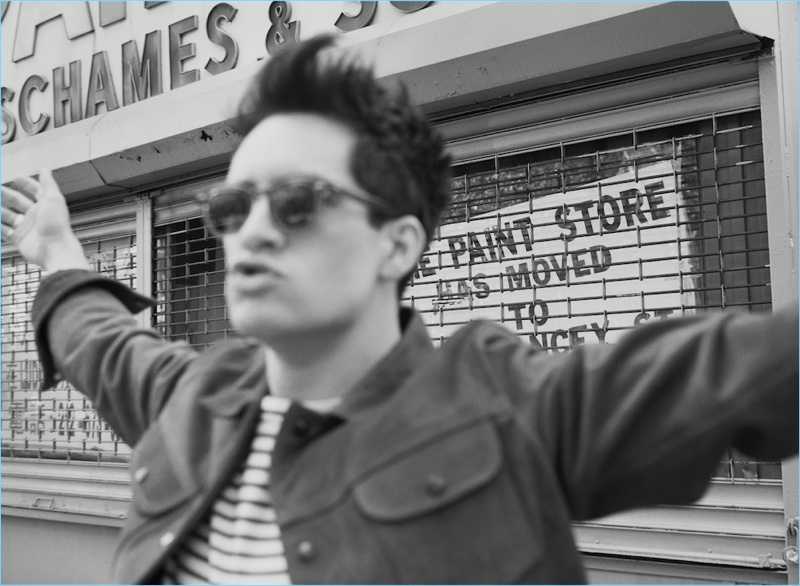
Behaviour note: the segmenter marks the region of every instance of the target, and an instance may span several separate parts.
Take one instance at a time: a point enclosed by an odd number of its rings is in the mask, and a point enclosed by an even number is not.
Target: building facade
[[[797,304],[798,10],[795,2],[2,2],[2,182],[50,167],[69,200],[75,228],[95,268],[158,300],[158,306],[138,317],[168,337],[200,348],[231,335],[224,302],[222,248],[204,229],[193,194],[221,178],[240,138],[230,126],[238,100],[254,73],[279,44],[323,33],[339,34],[341,46],[371,63],[387,81],[401,80],[442,131],[453,158],[453,201],[404,296],[423,316],[437,344],[470,319],[489,319],[503,324],[527,342],[554,354],[587,343],[613,343],[621,333],[641,322],[710,311],[770,311],[774,305]],[[128,465],[131,451],[100,419],[78,391],[66,383],[43,391],[29,314],[40,273],[7,244],[2,248],[2,582],[106,582],[113,543],[129,503]],[[592,582],[797,583],[797,462],[756,462],[730,452],[721,462],[708,492],[697,505],[639,510],[574,526]]]

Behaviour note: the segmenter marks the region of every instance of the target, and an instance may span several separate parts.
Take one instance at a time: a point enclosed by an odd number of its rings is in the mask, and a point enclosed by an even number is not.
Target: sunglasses
[[[247,182],[241,184],[216,186],[198,195],[202,208],[205,223],[210,232],[218,237],[235,233],[239,231],[249,215],[254,200],[258,197],[265,196],[269,199],[271,218],[276,227],[285,232],[299,231],[313,224],[322,204],[331,204],[343,197],[354,199],[387,214],[391,213],[389,207],[376,197],[366,193],[360,193],[339,187],[325,180],[297,178],[278,182],[268,186],[260,186]]]

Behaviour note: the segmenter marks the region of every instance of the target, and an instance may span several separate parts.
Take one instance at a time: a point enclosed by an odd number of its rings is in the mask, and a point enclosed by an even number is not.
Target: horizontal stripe
[[[269,436],[274,436],[278,434],[281,425],[285,419],[283,414],[275,413],[271,413],[263,412],[260,417],[257,424],[258,429],[264,432],[264,435]]]
[[[230,556],[212,550],[209,560],[210,564],[215,567],[229,572],[245,574],[264,573],[271,573],[284,572],[288,570],[287,562],[285,556],[281,555],[277,555],[270,557],[264,555],[256,557]]]
[[[261,401],[261,407],[264,412],[285,413],[289,406],[291,401],[285,398],[279,397],[272,395],[265,395]]]
[[[271,456],[271,453],[274,446],[274,441],[271,437],[261,436],[256,436],[253,441],[252,445],[252,449],[251,453],[255,452],[260,453]],[[271,459],[269,465],[267,466],[271,466]]]
[[[246,484],[239,487],[235,492],[238,500],[244,503],[261,504],[272,504],[272,495],[268,487],[256,485]]]
[[[248,539],[241,536],[228,536],[222,533],[214,532],[210,538],[209,543],[211,550],[209,553],[209,559],[214,559],[214,555],[218,553],[226,554],[234,557],[241,556],[246,558],[250,558],[256,556],[268,556],[283,555],[284,551],[283,544],[280,539]]]
[[[214,506],[214,514],[218,514],[230,519],[242,518],[255,521],[274,522],[276,519],[274,508],[270,505],[260,505],[252,503],[239,503],[236,505],[218,499]]]
[[[291,583],[288,573],[284,572],[261,574],[246,575],[220,572],[215,573],[215,580],[221,584],[252,584],[275,585],[286,585]]]
[[[245,462],[246,466],[254,466],[262,468],[269,468],[271,463],[270,458],[265,458],[265,455],[271,454],[274,449],[275,438],[271,437],[262,436],[259,445],[262,447],[260,451],[251,451],[248,456]]]
[[[269,486],[270,482],[270,473],[265,469],[247,468],[242,474],[238,484],[242,484],[260,486]]]
[[[232,516],[226,512],[233,510],[232,515],[237,516],[236,507],[243,505],[265,508],[273,508],[271,493],[267,490],[256,486],[248,486],[237,489],[227,489],[219,496],[217,501],[220,506],[228,505],[229,506],[221,511],[225,516]],[[249,518],[254,518],[250,515]]]
[[[197,573],[187,571],[179,566],[171,559],[165,571],[162,579],[162,583],[167,584],[209,584],[209,568],[207,564]]]
[[[238,518],[238,519],[229,519],[219,516],[215,516],[212,521],[214,531],[218,532],[230,537],[235,536],[241,536],[245,538],[253,540],[264,539],[278,539],[280,536],[280,530],[276,523],[272,522],[264,522]]]
[[[186,555],[198,560],[207,560],[209,553],[209,547],[208,536],[202,537],[190,534],[183,543],[181,548],[176,552],[176,556],[181,556]]]
[[[198,557],[192,554],[185,549],[180,549],[173,558],[174,565],[183,572],[188,572],[196,577],[200,577],[207,581],[208,577],[208,547],[206,544],[206,555],[202,557]]]
[[[283,422],[283,417],[279,415],[268,415],[261,419],[257,427],[259,434],[268,437],[274,437],[278,435],[281,426]]]

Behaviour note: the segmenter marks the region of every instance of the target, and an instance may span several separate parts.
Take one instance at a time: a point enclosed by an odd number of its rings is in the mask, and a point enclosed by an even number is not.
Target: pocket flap
[[[499,439],[491,421],[485,420],[478,424],[458,430],[389,463],[357,484],[354,491],[356,501],[365,514],[377,520],[388,521],[406,520],[446,506],[485,485],[499,473],[502,459]]]
[[[196,493],[200,487],[188,479],[182,479],[175,466],[171,463],[168,450],[164,449],[165,443],[161,429],[157,426],[150,430],[134,448],[131,465],[133,492],[133,505],[139,513],[148,516],[157,516],[178,506]]]

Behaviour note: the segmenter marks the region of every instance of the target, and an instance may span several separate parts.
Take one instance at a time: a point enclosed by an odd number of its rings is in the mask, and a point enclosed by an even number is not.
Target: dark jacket
[[[642,505],[690,502],[700,497],[725,447],[732,445],[758,459],[779,459],[797,452],[797,312],[759,317],[721,313],[702,319],[675,319],[639,327],[615,345],[582,346],[566,354],[549,355],[524,344],[504,328],[487,322],[472,322],[439,349],[433,349],[419,317],[403,309],[403,340],[349,393],[335,415],[318,415],[294,404],[287,414],[273,453],[272,493],[294,583],[430,583],[581,582],[586,580],[571,536],[570,523]],[[203,515],[247,453],[266,387],[264,347],[252,340],[229,340],[200,355],[185,345],[164,343],[154,331],[139,328],[128,311],[143,308],[148,301],[120,285],[84,271],[63,271],[43,279],[34,306],[34,323],[48,384],[56,370],[90,397],[102,417],[133,447],[133,500],[116,559],[116,579],[122,582],[158,581],[161,563]]]

